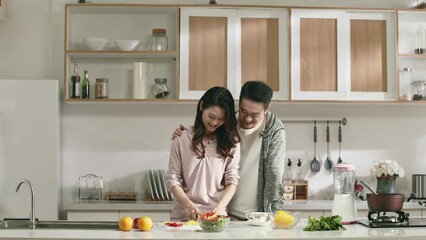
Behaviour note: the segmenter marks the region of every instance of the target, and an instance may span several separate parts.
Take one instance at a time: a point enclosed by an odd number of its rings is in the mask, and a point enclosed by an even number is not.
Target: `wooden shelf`
[[[297,182],[285,183],[284,186],[284,194],[283,194],[285,202],[286,201],[287,201],[308,200],[308,181],[304,180],[306,181],[301,182]],[[288,196],[285,195],[290,194],[292,195],[292,199]],[[292,188],[292,191],[289,190],[289,188]]]
[[[422,59],[426,59],[426,54],[399,54],[398,56],[401,58],[413,58]]]
[[[76,50],[67,50],[66,53],[71,59],[176,59],[177,53],[175,50],[163,51],[98,51]]]

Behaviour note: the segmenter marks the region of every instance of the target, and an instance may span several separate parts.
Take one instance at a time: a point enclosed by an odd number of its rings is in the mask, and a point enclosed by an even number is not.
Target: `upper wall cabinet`
[[[296,100],[384,100],[395,99],[396,95],[395,82],[395,12],[330,10],[291,9],[291,50],[292,54],[291,67],[291,99]]]
[[[400,78],[400,100],[426,100],[424,92],[417,92],[422,90],[421,84],[417,91],[408,92],[411,96],[407,99],[406,92],[403,91],[404,79],[409,87],[412,81],[421,81],[425,80],[426,70],[425,63],[426,65],[426,12],[423,10],[413,10],[409,11],[398,11],[398,43],[399,69],[407,68],[411,68],[411,78],[407,79]],[[423,98],[419,98],[418,96],[423,96]]]
[[[206,90],[214,86],[220,86],[227,87],[232,93],[234,97],[238,98],[241,86],[248,80],[258,80],[266,82],[274,90],[274,100],[283,99],[288,99],[288,32],[288,9],[241,9],[187,8],[181,8],[180,47],[180,99],[199,99]]]
[[[168,99],[177,99],[177,57],[178,11],[178,7],[157,5],[127,4],[72,4],[66,5],[65,42],[65,71],[64,75],[65,81],[65,101],[115,101],[149,99],[155,98],[151,92],[155,78],[166,78],[170,91]],[[83,71],[88,69],[91,94],[90,99],[70,99],[70,79],[73,72],[73,61],[78,61],[78,68],[81,81],[83,80]],[[152,49],[152,29],[165,29],[167,38],[167,49]],[[95,99],[95,84],[96,78],[109,78],[109,99]],[[102,49],[90,49],[82,40],[87,37],[107,39],[108,45]],[[137,40],[141,43],[134,49],[123,50],[117,46],[117,40]]]

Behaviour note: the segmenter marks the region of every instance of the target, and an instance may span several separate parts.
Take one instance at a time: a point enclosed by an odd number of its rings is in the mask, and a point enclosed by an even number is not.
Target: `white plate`
[[[155,177],[155,181],[159,195],[159,196],[161,200],[165,200],[166,199],[165,196],[162,185],[161,184],[161,179],[159,173],[159,171],[157,170],[153,170],[154,175]]]
[[[150,169],[149,171],[150,183],[151,187],[152,185],[153,193],[153,199],[156,200],[160,199],[158,191],[156,185],[154,176],[153,172],[154,171]]]
[[[150,170],[148,173],[147,179],[148,178],[149,194],[148,198],[149,197],[152,199],[154,199],[153,189],[152,186],[150,174]]]
[[[248,219],[248,223],[251,225],[258,226],[266,226],[271,225],[271,221],[260,222],[258,221],[254,221],[250,219],[249,221]]]
[[[166,170],[162,169],[157,170],[159,171],[160,178],[162,187],[163,188],[163,192],[167,200],[171,200],[171,198],[169,192],[168,192],[165,180],[165,171]]]

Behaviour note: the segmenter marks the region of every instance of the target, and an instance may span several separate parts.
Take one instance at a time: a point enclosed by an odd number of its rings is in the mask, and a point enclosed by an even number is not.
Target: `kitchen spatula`
[[[330,140],[330,134],[329,125],[329,121],[327,121],[326,134],[327,150],[327,157],[324,163],[324,167],[326,170],[330,170],[331,169],[333,164],[330,158],[329,144]]]
[[[317,160],[316,155],[316,150],[317,136],[317,132],[316,121],[314,121],[314,156],[313,160],[311,160],[310,164],[311,172],[319,172],[320,168],[320,162]]]

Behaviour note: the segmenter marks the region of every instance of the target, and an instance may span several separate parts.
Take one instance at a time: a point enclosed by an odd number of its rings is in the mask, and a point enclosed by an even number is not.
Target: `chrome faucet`
[[[26,179],[23,179],[18,185],[16,189],[16,192],[18,192],[22,184],[25,183],[29,185],[31,192],[31,209],[30,218],[31,224],[30,228],[34,229],[35,227],[35,205],[34,190],[30,181]]]

